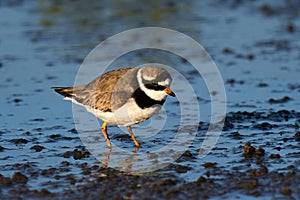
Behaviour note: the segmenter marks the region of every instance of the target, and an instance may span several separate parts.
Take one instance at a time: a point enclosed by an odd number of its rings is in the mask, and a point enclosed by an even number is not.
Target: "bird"
[[[121,68],[109,71],[99,76],[89,83],[85,85],[70,87],[52,87],[56,92],[63,96],[65,100],[69,100],[76,104],[80,105],[86,108],[86,110],[102,120],[103,122],[101,127],[103,135],[106,141],[108,149],[112,148],[109,136],[107,130],[107,125],[126,126],[129,133],[137,149],[140,146],[133,133],[131,126],[143,122],[159,112],[163,104],[165,103],[167,96],[171,96],[175,97],[175,93],[170,88],[172,78],[170,74],[166,69],[156,66],[148,65],[143,67]]]

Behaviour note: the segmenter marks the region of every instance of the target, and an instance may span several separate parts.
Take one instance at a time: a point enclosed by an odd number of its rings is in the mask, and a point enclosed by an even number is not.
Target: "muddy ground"
[[[280,122],[287,122],[300,118],[300,112],[283,110],[270,113],[254,112],[235,112],[229,113],[224,128],[225,132],[223,136],[233,140],[241,141],[246,136],[241,133],[243,129],[238,132],[232,130],[237,126],[251,122],[251,126],[247,127],[253,131],[263,130],[263,135],[275,134],[278,139],[264,143],[264,147],[252,145],[249,138],[247,143],[242,142],[240,146],[224,148],[223,150],[237,151],[238,160],[229,167],[225,167],[216,160],[212,162],[200,162],[196,154],[188,150],[176,161],[167,167],[154,172],[135,175],[104,167],[99,164],[92,165],[86,162],[89,157],[89,153],[83,149],[74,149],[74,151],[66,151],[59,156],[65,158],[62,162],[45,169],[39,169],[34,162],[18,162],[12,165],[2,165],[1,170],[10,170],[17,171],[11,176],[0,176],[2,198],[12,198],[75,199],[142,199],[146,198],[165,199],[190,199],[225,198],[238,198],[263,197],[269,199],[297,199],[300,194],[299,186],[300,182],[299,171],[299,152],[296,150],[285,155],[280,154],[280,149],[295,144],[291,149],[298,149],[300,138],[298,130],[290,134],[279,132],[273,132],[273,127],[278,128]],[[195,181],[187,181],[175,175],[191,171],[198,165],[203,168],[203,175],[198,177]],[[50,179],[36,189],[32,189],[29,180]],[[25,136],[21,138],[10,141],[19,146],[34,142],[27,141]],[[273,171],[271,166],[275,164],[284,166],[287,159],[294,160],[287,166]],[[44,146],[36,145],[31,147],[33,153],[43,151]],[[285,125],[297,129],[300,124],[288,123]],[[54,143],[65,139],[60,137],[52,137]],[[191,167],[184,163],[198,163]],[[10,151],[2,147],[1,152]],[[267,119],[273,123],[262,122]],[[279,141],[277,145],[273,146],[275,141]],[[272,149],[267,151],[268,145]],[[66,174],[66,172],[78,172]],[[81,163],[76,162],[78,159]]]

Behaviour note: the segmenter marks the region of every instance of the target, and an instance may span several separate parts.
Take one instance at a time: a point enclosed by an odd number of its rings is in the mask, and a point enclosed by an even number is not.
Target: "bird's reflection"
[[[128,163],[125,165],[128,166],[125,168],[128,168],[129,166],[133,166],[130,164],[128,164],[133,162],[131,161],[134,161],[133,157],[138,153],[139,149],[139,148],[140,147],[136,146],[134,151],[132,153],[127,159],[124,159],[124,162]],[[107,168],[108,166],[109,161],[111,153],[113,148],[111,147],[109,148],[107,148],[107,152],[105,154],[105,158],[103,162],[102,161],[102,166],[103,168]],[[124,166],[124,163],[123,164]]]
[[[104,161],[102,162],[103,168],[107,168],[108,167],[108,163],[109,159],[112,149],[113,148],[107,148],[107,152],[106,152]]]

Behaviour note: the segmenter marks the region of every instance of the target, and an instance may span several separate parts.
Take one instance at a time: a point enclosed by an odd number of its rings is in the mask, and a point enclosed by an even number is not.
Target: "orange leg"
[[[134,135],[133,134],[131,127],[132,126],[128,126],[127,129],[131,136],[132,140],[133,140],[136,147],[139,147],[140,145],[137,141]]]
[[[108,148],[111,148],[111,145],[109,137],[107,133],[107,124],[105,121],[102,125],[102,132],[105,138],[106,142],[108,146]]]

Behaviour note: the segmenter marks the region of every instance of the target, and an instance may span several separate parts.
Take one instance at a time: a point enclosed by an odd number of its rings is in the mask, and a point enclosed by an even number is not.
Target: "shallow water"
[[[131,6],[105,0],[100,6],[95,0],[88,4],[71,1],[60,3],[53,1],[3,1],[0,5],[0,23],[1,27],[0,36],[0,88],[2,96],[0,100],[1,109],[0,114],[1,127],[0,132],[0,166],[2,177],[9,177],[13,184],[6,184],[1,176],[0,194],[4,197],[18,195],[26,198],[36,194],[22,192],[23,183],[13,174],[20,172],[28,178],[25,185],[30,191],[36,190],[47,196],[48,192],[59,196],[57,192],[72,191],[76,197],[76,189],[85,187],[91,189],[88,185],[102,177],[111,176],[120,178],[120,182],[126,184],[127,179],[131,180],[129,175],[111,171],[97,171],[102,165],[108,165],[109,169],[122,167],[136,171],[146,165],[155,165],[175,152],[171,147],[159,155],[154,151],[166,145],[177,130],[180,116],[178,100],[174,98],[168,98],[163,112],[151,121],[146,122],[133,128],[138,140],[143,144],[137,154],[132,153],[134,149],[133,144],[126,131],[117,127],[109,127],[113,144],[120,149],[113,148],[109,160],[105,160],[107,153],[105,142],[99,129],[92,129],[88,136],[89,141],[99,152],[99,160],[89,153],[82,140],[83,136],[76,133],[71,103],[63,100],[49,88],[53,86],[72,86],[81,63],[90,50],[107,37],[131,28],[145,26],[162,26],[180,31],[192,37],[203,45],[214,60],[220,71],[225,84],[227,100],[227,118],[222,134],[212,151],[203,158],[199,157],[210,117],[210,96],[204,81],[195,75],[192,66],[177,56],[161,51],[144,50],[127,54],[114,62],[109,69],[119,67],[135,66],[148,62],[160,62],[173,67],[188,79],[196,92],[199,100],[200,115],[199,126],[193,142],[181,157],[171,158],[171,165],[167,165],[152,174],[155,179],[174,189],[173,184],[164,183],[162,179],[154,176],[176,177],[176,187],[180,192],[179,198],[201,195],[196,191],[188,193],[184,186],[195,188],[194,184],[199,182],[201,176],[225,187],[218,188],[218,192],[208,192],[204,198],[260,198],[264,199],[281,198],[299,199],[299,138],[296,134],[300,125],[299,101],[300,93],[299,75],[300,69],[299,4],[296,0],[285,3],[266,1],[261,2],[221,3],[217,0],[212,2],[193,1],[188,4],[176,2],[164,2],[143,4],[143,9],[139,10],[140,5]],[[282,187],[267,184],[273,177],[294,172],[290,184],[282,180]],[[249,141],[256,150],[263,147],[264,155],[243,153],[245,144]],[[149,133],[156,132],[160,124],[152,126],[164,118],[166,122],[159,134],[154,134],[149,137]],[[267,167],[267,177],[253,176],[251,170],[258,170],[262,175]],[[250,186],[244,183],[252,182],[252,178],[259,181],[259,186]],[[182,133],[186,133],[196,127],[183,127]],[[233,177],[248,175],[244,182]],[[151,176],[145,185],[154,183]],[[171,194],[159,198],[170,198],[177,193]],[[88,116],[98,124],[102,122]],[[234,186],[228,183],[231,177]],[[291,193],[281,190],[289,188]],[[173,87],[177,88],[175,78]]]

